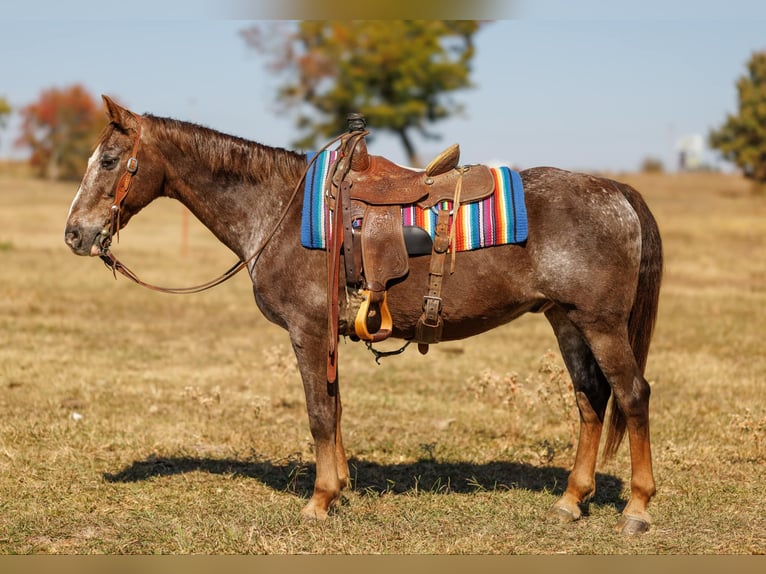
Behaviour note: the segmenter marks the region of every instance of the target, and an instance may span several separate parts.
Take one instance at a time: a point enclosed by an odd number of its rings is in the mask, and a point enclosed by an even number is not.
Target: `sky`
[[[603,0],[529,0],[507,3],[479,0],[479,19],[502,18],[485,25],[475,37],[476,53],[471,77],[475,87],[454,95],[465,109],[462,115],[432,126],[442,137],[437,141],[415,140],[424,163],[453,142],[461,144],[461,163],[502,163],[522,168],[544,165],[583,170],[634,171],[648,158],[660,159],[669,172],[677,169],[678,141],[695,135],[704,137],[737,109],[736,83],[753,52],[766,50],[766,3],[761,0],[616,2]],[[11,0],[0,17],[0,92],[16,109],[35,100],[43,89],[81,83],[93,95],[110,94],[136,112],[187,120],[271,146],[291,148],[298,134],[294,124],[296,113],[280,109],[274,99],[279,80],[268,71],[266,59],[247,45],[239,33],[260,17],[274,18],[282,15],[251,8],[244,0],[137,0],[108,7],[92,0]],[[368,125],[375,138],[369,143],[370,152],[406,164],[406,156],[398,141]],[[12,116],[8,129],[0,131],[0,159],[23,154],[12,146],[18,130],[18,115]],[[730,170],[716,154],[706,149],[703,161]]]

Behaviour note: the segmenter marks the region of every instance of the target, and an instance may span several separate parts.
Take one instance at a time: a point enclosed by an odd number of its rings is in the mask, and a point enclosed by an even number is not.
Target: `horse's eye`
[[[100,164],[102,169],[109,170],[113,169],[118,165],[119,158],[107,156],[101,157]]]

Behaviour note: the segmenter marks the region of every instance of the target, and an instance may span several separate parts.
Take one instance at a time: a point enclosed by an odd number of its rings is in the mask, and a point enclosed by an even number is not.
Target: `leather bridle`
[[[114,202],[111,208],[111,215],[110,236],[117,234],[119,239],[120,219],[120,215],[122,207],[130,189],[134,176],[138,169],[138,161],[137,157],[142,131],[142,121],[140,116],[134,116],[137,122],[136,137],[131,154],[126,163],[125,171],[119,180],[116,188]]]
[[[140,116],[135,116],[137,123],[137,133],[130,156],[126,163],[125,171],[118,181],[115,190],[113,203],[110,209],[110,215],[106,224],[102,229],[98,238],[101,257],[108,256],[113,237],[116,235],[119,242],[120,217],[122,206],[129,191],[132,183],[133,177],[137,171],[138,167],[138,162],[137,155],[141,136],[142,124]]]
[[[286,217],[290,207],[297,196],[308,171],[321,152],[325,150],[343,137],[342,135],[334,138],[324,146],[308,163],[273,228],[259,247],[248,259],[239,261],[218,277],[208,282],[190,287],[163,287],[151,284],[142,280],[116,257],[110,250],[112,239],[116,234],[119,242],[120,216],[123,204],[133,183],[133,178],[137,172],[139,163],[137,157],[142,131],[142,122],[140,116],[134,116],[137,122],[137,134],[130,156],[127,161],[125,171],[118,181],[115,190],[114,201],[110,209],[110,220],[102,230],[99,238],[100,258],[116,277],[117,272],[139,285],[155,291],[174,294],[187,294],[198,293],[216,286],[228,280],[257,259]]]

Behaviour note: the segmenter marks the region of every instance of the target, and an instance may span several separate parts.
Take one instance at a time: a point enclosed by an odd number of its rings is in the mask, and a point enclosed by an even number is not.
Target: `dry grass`
[[[574,404],[550,328],[541,317],[528,317],[477,338],[437,346],[425,358],[412,351],[377,366],[362,345],[342,345],[345,432],[354,486],[336,515],[324,524],[303,523],[297,516],[312,486],[313,456],[302,393],[285,334],[259,315],[244,275],[208,293],[191,296],[158,295],[112,277],[97,260],[73,257],[62,242],[64,221],[75,185],[52,185],[5,174],[0,184],[0,553],[641,553],[765,553],[766,365],[763,340],[766,309],[766,200],[750,194],[745,181],[727,176],[626,176],[647,197],[664,233],[667,269],[657,330],[647,372],[652,386],[652,430],[658,494],[650,508],[656,525],[640,539],[624,539],[611,533],[629,487],[627,448],[613,462],[599,468],[597,494],[585,519],[569,527],[545,522],[544,513],[562,491],[573,456]],[[196,223],[191,227],[189,256],[181,256],[179,205],[160,201],[135,220],[123,234],[116,253],[149,280],[174,285],[193,284],[217,274],[234,258]]]

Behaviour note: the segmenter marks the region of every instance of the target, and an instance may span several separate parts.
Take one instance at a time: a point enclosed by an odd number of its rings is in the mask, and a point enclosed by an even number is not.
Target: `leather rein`
[[[131,154],[126,164],[125,172],[118,181],[108,224],[101,230],[99,242],[100,251],[99,256],[104,263],[114,274],[119,273],[140,286],[159,292],[174,294],[190,294],[202,292],[225,282],[258,258],[284,220],[299,191],[308,171],[320,153],[342,138],[342,135],[335,137],[322,148],[308,163],[294,189],[284,208],[269,234],[255,252],[245,260],[241,260],[216,278],[202,284],[189,287],[164,287],[152,284],[142,280],[116,257],[110,250],[112,239],[116,234],[119,243],[120,216],[123,205],[133,182],[133,178],[137,172],[139,163],[137,158],[142,130],[142,121],[140,116],[134,116],[138,124],[136,137]]]

